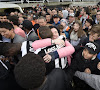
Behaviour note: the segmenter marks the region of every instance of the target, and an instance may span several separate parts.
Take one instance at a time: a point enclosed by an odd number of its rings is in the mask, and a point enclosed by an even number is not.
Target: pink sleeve
[[[25,38],[26,36],[25,32],[20,28],[19,27],[15,29],[14,32],[19,35]]]
[[[32,44],[33,49],[36,50],[36,49],[46,47],[51,45],[51,39],[49,38],[45,39],[43,39],[34,41]]]
[[[74,47],[67,41],[65,41],[65,45],[67,46],[57,50],[58,54],[59,54],[59,58],[65,57],[70,55],[74,53],[75,51]]]

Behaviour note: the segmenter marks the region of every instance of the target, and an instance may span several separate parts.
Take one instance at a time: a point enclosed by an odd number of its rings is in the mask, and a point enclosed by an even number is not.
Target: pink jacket
[[[25,38],[26,36],[25,32],[20,28],[18,26],[15,30],[14,28],[14,32],[19,35]]]
[[[71,61],[71,53],[72,55],[75,51],[74,47],[67,41],[65,41],[65,45],[66,47],[61,48],[57,50],[58,54],[59,54],[59,58],[62,58],[67,56],[68,60],[68,64],[70,65]],[[52,39],[49,38],[45,39],[37,40],[32,43],[32,48],[33,46],[34,50],[38,50],[36,49],[46,47],[51,45],[51,40]]]

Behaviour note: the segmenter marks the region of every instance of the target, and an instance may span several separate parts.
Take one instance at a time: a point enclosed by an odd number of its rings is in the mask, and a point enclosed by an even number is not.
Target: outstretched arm
[[[76,76],[82,80],[83,80],[89,85],[96,90],[100,90],[100,75],[90,74],[88,74],[84,72],[77,71],[75,74],[75,76]]]

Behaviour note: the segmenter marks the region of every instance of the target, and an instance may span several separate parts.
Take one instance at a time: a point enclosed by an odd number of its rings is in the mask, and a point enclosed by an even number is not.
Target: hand
[[[84,72],[88,74],[91,74],[91,70],[88,68],[86,68]]]
[[[43,58],[46,63],[49,63],[50,62],[52,57],[48,54],[46,54]]]
[[[55,39],[53,40],[55,45],[56,44],[63,46],[61,45],[65,46],[65,44],[64,40],[59,39]]]
[[[100,71],[100,61],[97,65],[97,67]]]

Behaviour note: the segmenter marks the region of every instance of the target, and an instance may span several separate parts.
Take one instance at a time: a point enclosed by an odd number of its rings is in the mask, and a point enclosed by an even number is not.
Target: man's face
[[[12,37],[11,36],[11,34],[12,30],[9,31],[8,29],[4,28],[0,28],[0,34],[5,37],[8,38]]]
[[[86,59],[92,59],[94,56],[94,54],[90,54],[88,50],[86,49],[84,49],[83,52],[83,57]]]
[[[71,23],[76,19],[72,16],[69,16],[69,21],[68,19],[69,23]]]
[[[8,21],[6,16],[0,16],[0,20],[1,22],[5,22]]]
[[[59,18],[53,18],[53,19],[56,25],[59,21],[61,19]]]
[[[51,17],[49,16],[51,15],[46,15],[46,18],[47,22],[50,22]]]
[[[57,14],[57,11],[56,10],[52,10],[52,14],[53,16]]]
[[[38,19],[38,22],[40,26],[46,26],[46,21],[43,19]]]
[[[84,13],[84,9],[82,9],[80,13],[82,16]]]
[[[74,11],[70,9],[69,14],[72,13],[74,13]]]
[[[99,35],[98,37],[98,33],[90,33],[89,38],[90,41],[98,40],[100,37]]]
[[[100,22],[100,12],[97,12],[96,16],[97,20],[99,20]]]
[[[20,17],[19,18],[19,24],[22,24],[24,20],[24,18]]]

